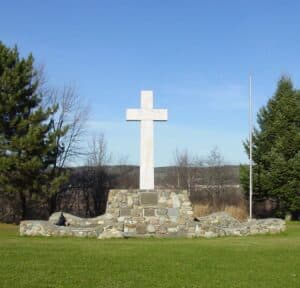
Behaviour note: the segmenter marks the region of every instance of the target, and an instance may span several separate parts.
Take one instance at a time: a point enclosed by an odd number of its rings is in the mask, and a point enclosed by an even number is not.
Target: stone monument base
[[[66,236],[89,237],[96,237],[100,239],[110,238],[143,237],[202,237],[239,236],[268,233],[277,233],[285,230],[285,222],[280,219],[272,219],[254,220],[247,222],[240,222],[223,212],[216,213],[203,217],[194,218],[191,203],[185,190],[168,190],[167,189],[146,191],[142,190],[112,190],[110,191],[105,214],[94,218],[82,218],[64,213],[68,226],[59,226],[55,225],[60,215],[60,211],[52,214],[48,221],[23,221],[20,225],[20,234],[31,236]]]
[[[152,190],[148,191],[140,190],[111,190],[108,200],[106,214],[112,215],[111,224],[112,228],[123,232],[126,237],[139,236],[193,236],[195,228],[193,217],[192,205],[185,190]]]

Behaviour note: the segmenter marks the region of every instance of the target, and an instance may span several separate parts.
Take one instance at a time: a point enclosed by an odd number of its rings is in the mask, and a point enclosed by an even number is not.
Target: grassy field
[[[289,223],[287,232],[280,235],[272,235],[240,238],[196,239],[138,239],[106,240],[62,238],[31,238],[18,236],[18,226],[0,224],[0,287],[92,287],[218,287],[300,287],[300,223]]]

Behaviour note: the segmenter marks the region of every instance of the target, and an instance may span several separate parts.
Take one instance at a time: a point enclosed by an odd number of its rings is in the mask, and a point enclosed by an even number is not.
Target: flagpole
[[[252,134],[253,130],[252,117],[252,75],[250,75],[249,78],[249,217],[251,221],[253,216],[252,213],[253,207],[252,203],[253,193],[253,171],[252,167],[253,163],[252,154]]]

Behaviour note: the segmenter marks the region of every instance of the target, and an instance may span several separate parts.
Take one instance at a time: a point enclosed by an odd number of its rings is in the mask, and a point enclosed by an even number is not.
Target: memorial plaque
[[[144,217],[148,217],[155,216],[155,209],[153,208],[144,208],[144,214],[143,212],[144,216]]]
[[[131,216],[131,209],[129,208],[120,208],[120,216]]]
[[[165,208],[159,208],[156,210],[156,214],[159,216],[163,216],[167,214],[168,210]]]
[[[141,205],[157,205],[158,203],[158,194],[155,192],[144,192],[140,193],[140,201]]]
[[[177,208],[168,208],[168,216],[171,217],[178,217],[179,215],[179,209]]]
[[[136,225],[136,233],[139,234],[145,234],[147,232],[146,225],[147,224],[141,223],[140,223]]]

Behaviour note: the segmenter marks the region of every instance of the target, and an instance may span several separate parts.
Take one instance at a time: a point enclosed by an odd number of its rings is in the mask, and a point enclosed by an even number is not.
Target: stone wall
[[[105,214],[94,218],[81,218],[65,213],[64,214],[69,225],[65,227],[56,226],[55,224],[60,216],[59,212],[53,214],[48,221],[23,221],[20,225],[20,234],[31,236],[68,236],[108,238],[139,237],[201,237],[242,236],[269,233],[278,233],[285,230],[285,222],[280,219],[271,219],[255,220],[244,222],[240,222],[227,214],[223,212],[215,213],[205,217],[194,218],[191,203],[185,190],[163,190],[146,191],[132,190],[112,190],[110,191]]]

